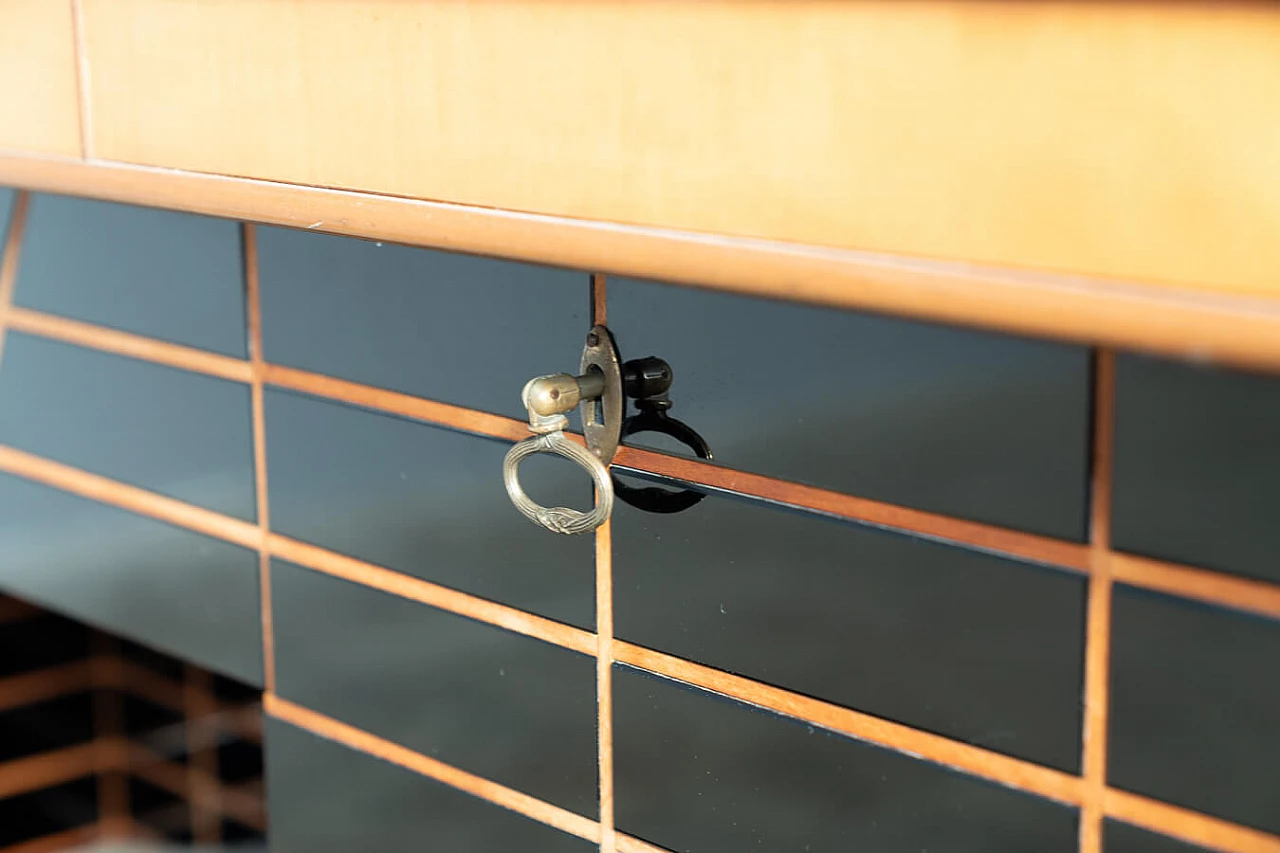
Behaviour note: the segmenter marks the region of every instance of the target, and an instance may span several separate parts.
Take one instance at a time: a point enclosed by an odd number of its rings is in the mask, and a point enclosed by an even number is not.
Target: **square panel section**
[[[19,333],[10,333],[4,342],[3,368],[0,372],[0,443],[238,518],[254,521],[256,515],[250,390],[247,385]]]
[[[1085,537],[1091,362],[1086,348],[854,313],[613,278],[609,279],[609,320],[625,359],[654,354],[667,360],[674,370],[673,415],[703,434],[719,464],[907,506],[1077,541]]]
[[[1076,773],[1080,755],[1085,579],[1081,576],[745,500],[710,495],[687,512],[669,515],[648,514],[620,504],[614,514],[615,635],[625,640],[1001,752]]]
[[[1076,850],[1077,813],[1073,809],[970,777],[669,681],[617,666],[614,673],[614,726],[617,829],[680,853],[737,853],[744,850],[893,851],[947,850],[962,853],[1022,853],[1029,850],[1066,853]]]
[[[1117,361],[1116,435],[1112,538],[1117,549],[1280,583],[1280,444],[1280,378],[1218,370],[1133,356],[1121,356]]]
[[[1116,585],[1113,606],[1108,778],[1114,786],[1280,835],[1280,725],[1280,622]]]
[[[276,532],[478,596],[587,628],[594,625],[594,555],[591,537],[552,535],[528,521],[511,505],[502,483],[502,461],[507,444],[401,418],[269,388],[265,403],[272,528]],[[543,455],[521,467],[532,494],[548,505],[590,506],[590,482],[575,466]]]
[[[28,213],[14,299],[20,306],[241,358],[246,356],[245,282],[239,222],[183,213],[54,195],[33,195]]]
[[[278,695],[460,768],[589,817],[597,815],[595,661],[590,657],[399,597],[276,560],[272,565],[273,615]]]
[[[264,226],[257,231],[265,355],[269,361],[472,408],[525,418],[519,395],[525,381],[539,374],[576,371],[589,324],[589,276],[582,272]]]

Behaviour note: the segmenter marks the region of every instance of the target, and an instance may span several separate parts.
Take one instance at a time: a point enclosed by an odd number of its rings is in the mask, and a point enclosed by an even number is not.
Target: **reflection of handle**
[[[565,534],[578,534],[593,531],[609,518],[613,507],[614,491],[608,470],[593,453],[566,438],[560,430],[548,434],[533,436],[514,445],[506,455],[503,465],[504,484],[512,502],[520,512],[532,521],[554,532]],[[529,498],[519,483],[518,468],[522,459],[541,452],[554,453],[575,462],[587,471],[596,487],[597,503],[589,513],[563,507],[546,508],[539,505]]]
[[[686,424],[669,416],[662,407],[645,407],[641,404],[641,412],[624,421],[621,432],[623,438],[637,433],[656,432],[670,436],[691,449],[702,459],[709,461],[712,457],[711,449],[703,438]],[[628,504],[644,511],[662,514],[677,513],[688,509],[703,499],[704,493],[691,489],[673,491],[658,487],[633,487],[613,476],[613,486],[618,498]]]

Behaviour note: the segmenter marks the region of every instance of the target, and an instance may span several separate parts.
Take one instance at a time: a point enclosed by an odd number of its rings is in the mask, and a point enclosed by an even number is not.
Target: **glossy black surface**
[[[93,823],[97,818],[96,779],[87,778],[0,799],[0,844],[6,848],[10,845]]]
[[[608,282],[609,323],[625,359],[657,354],[674,368],[673,414],[705,436],[721,464],[891,502],[1074,540],[1084,537],[1089,395],[1089,357],[1084,348],[612,278]]]
[[[448,851],[452,853],[486,853],[504,851],[526,853],[587,853],[598,848],[594,845],[423,776],[324,739],[270,717],[266,726],[268,802],[271,847],[278,853],[348,853],[352,851],[376,851],[380,853],[416,853],[420,851]]]
[[[3,368],[0,372],[0,443],[246,520],[255,519],[255,501],[250,394],[249,386],[19,333],[9,333],[4,343]]]
[[[41,613],[24,619],[0,624],[0,677],[38,670],[83,659],[89,653],[89,631],[82,623],[49,613]]]
[[[93,738],[91,695],[83,692],[0,710],[0,762],[6,762],[86,742]],[[6,768],[7,773],[15,772]]]
[[[277,691],[279,695],[460,768],[593,818],[597,813],[595,663],[591,658],[423,605],[285,563],[273,562],[272,575]]]
[[[620,505],[614,513],[615,633],[618,637],[945,735],[1071,771],[1079,766],[1085,584],[1082,577],[755,503],[712,495],[681,515],[651,515]]]
[[[921,851],[1071,851],[1075,849],[1076,811],[990,784],[709,694],[619,667],[614,672],[614,718],[616,822],[619,829],[681,853],[737,853],[744,850],[809,851],[813,853],[858,850],[910,853]]]
[[[13,205],[17,194],[11,189],[0,187],[0,256],[2,258],[5,244],[4,240],[7,235]]]
[[[588,628],[594,625],[594,554],[591,536],[555,536],[529,522],[512,507],[502,484],[501,464],[509,445],[383,414],[269,389],[265,401],[272,530],[476,595]],[[590,506],[590,481],[577,467],[549,462],[545,455],[528,460],[520,472],[531,494],[548,505]]]
[[[5,474],[0,478],[0,589],[250,683],[262,684],[262,675],[257,554],[249,550]]]
[[[236,222],[168,211],[51,195],[33,195],[28,213],[14,300],[22,306],[239,357],[246,356],[246,328],[243,266],[239,226]]]
[[[1104,832],[1103,847],[1104,853],[1203,853],[1208,853],[1207,849],[1166,836],[1154,833],[1118,821],[1107,819],[1104,823]]]
[[[589,320],[589,275],[581,272],[263,226],[257,232],[265,356],[271,361],[483,410],[526,418],[519,395],[526,381],[540,374],[577,371]]]
[[[1115,587],[1112,632],[1109,783],[1119,787],[1280,834],[1280,686],[1280,623],[1145,592],[1124,586]]]
[[[1113,511],[1113,542],[1117,549],[1273,581],[1280,581],[1280,401],[1280,378],[1223,371],[1124,355],[1117,362],[1116,445]]]

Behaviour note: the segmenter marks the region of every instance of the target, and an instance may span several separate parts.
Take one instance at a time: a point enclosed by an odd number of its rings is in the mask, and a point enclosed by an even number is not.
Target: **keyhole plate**
[[[591,367],[600,370],[604,376],[604,391],[598,399],[583,400],[580,406],[584,434],[588,448],[606,465],[611,462],[619,444],[624,411],[624,399],[621,364],[616,345],[610,331],[605,326],[594,326],[588,334],[582,357],[580,373],[585,374]]]

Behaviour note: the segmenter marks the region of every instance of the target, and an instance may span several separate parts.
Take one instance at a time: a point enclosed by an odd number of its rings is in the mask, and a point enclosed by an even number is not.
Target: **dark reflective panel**
[[[1075,540],[1084,537],[1089,395],[1089,357],[1084,348],[612,278],[609,282],[609,320],[625,359],[657,354],[674,367],[673,414],[704,435],[721,464],[891,502]]]
[[[8,227],[10,220],[13,205],[16,199],[16,192],[11,189],[0,187],[0,258],[3,257],[5,243],[3,243],[8,233]]]
[[[257,231],[265,355],[270,361],[523,419],[526,415],[518,397],[525,382],[539,373],[576,372],[588,326],[589,277],[586,273],[264,226]]]
[[[502,850],[524,853],[585,853],[597,849],[594,845],[451,787],[268,717],[266,725],[266,753],[270,836],[272,849],[278,853],[349,853],[354,850],[381,853],[417,853],[422,850],[455,853],[489,853]]]
[[[420,604],[285,563],[272,562],[273,612],[278,694],[460,768],[593,818],[597,813],[595,664],[592,658]]]
[[[926,850],[979,853],[1075,850],[1076,811],[994,785],[689,688],[618,667],[614,675],[614,726],[617,828],[682,853],[738,853],[747,849],[826,852],[858,850],[910,853]]]
[[[167,211],[51,195],[38,195],[31,197],[14,299],[22,306],[239,357],[246,356],[246,327],[242,257],[239,226],[236,222]]]
[[[0,589],[252,684],[262,684],[261,640],[256,552],[4,474],[0,476]]]
[[[255,500],[250,391],[245,385],[12,332],[4,343],[4,369],[0,373],[0,443],[247,520],[255,519]]]
[[[272,530],[387,567],[586,628],[594,625],[594,550],[591,536],[555,536],[529,522],[512,507],[502,484],[501,463],[509,445],[387,415],[271,389],[265,397]],[[590,506],[590,481],[576,466],[550,463],[544,454],[523,465],[521,474],[532,495],[547,505]]]
[[[741,500],[712,496],[679,515],[651,515],[620,505],[614,513],[615,633],[621,638],[986,747],[1073,771],[1079,766],[1085,582],[1082,577]]]
[[[1145,592],[1124,586],[1115,587],[1112,632],[1109,781],[1112,785],[1273,832],[1280,833],[1280,725],[1280,623]]]
[[[1113,516],[1113,541],[1118,549],[1280,582],[1280,522],[1280,378],[1223,371],[1124,355],[1117,362],[1117,408]]]
[[[1203,853],[1208,853],[1207,849],[1172,838],[1144,830],[1118,821],[1107,819],[1104,823],[1104,841],[1103,848],[1106,853]]]

